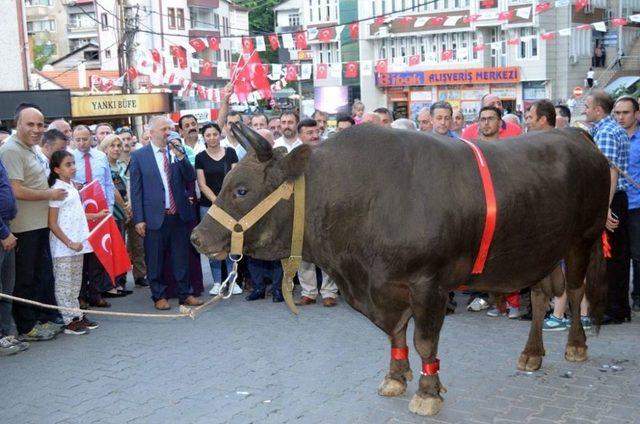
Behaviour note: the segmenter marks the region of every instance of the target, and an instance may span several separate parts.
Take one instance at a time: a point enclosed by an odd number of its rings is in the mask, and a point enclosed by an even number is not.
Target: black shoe
[[[261,290],[254,290],[252,293],[245,297],[246,300],[248,301],[252,301],[260,299],[265,299],[265,292]]]
[[[143,277],[135,280],[135,286],[142,287],[149,287],[149,282],[148,284],[147,280]]]
[[[622,318],[614,317],[607,314],[605,314],[601,322],[601,325],[620,324],[622,324],[625,320]]]
[[[446,309],[446,315],[453,314],[455,313],[456,305],[457,307],[457,302],[450,300],[447,302]]]
[[[273,290],[272,293],[272,302],[275,303],[279,303],[284,302],[284,299],[281,290]]]
[[[640,298],[636,298],[638,299],[633,299],[632,310],[635,312],[640,312]]]
[[[530,309],[526,314],[522,315],[519,319],[525,321],[532,321],[532,313]]]
[[[127,296],[125,295],[129,295],[133,293],[133,291],[124,289],[118,289],[118,293]]]
[[[103,292],[102,295],[102,297],[107,298],[117,298],[126,296],[126,294],[120,292],[116,293],[107,292]]]

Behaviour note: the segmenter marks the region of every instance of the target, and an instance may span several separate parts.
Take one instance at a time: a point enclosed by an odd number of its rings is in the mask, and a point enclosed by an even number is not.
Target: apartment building
[[[25,8],[21,2],[12,1],[7,3],[7,7],[3,9],[3,32],[0,38],[0,49],[9,60],[5,61],[2,68],[2,78],[0,78],[0,91],[9,90],[23,90],[28,88],[28,70],[30,65],[30,61],[28,57],[28,45],[26,33],[26,23]]]

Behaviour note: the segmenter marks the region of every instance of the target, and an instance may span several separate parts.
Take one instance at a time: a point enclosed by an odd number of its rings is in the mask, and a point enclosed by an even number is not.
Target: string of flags
[[[221,89],[208,87],[195,83],[188,78],[189,72],[198,74],[203,77],[212,77],[215,70],[217,78],[232,79],[237,100],[241,101],[271,97],[271,93],[280,90],[292,81],[312,79],[321,80],[329,78],[370,76],[374,73],[387,73],[391,67],[412,67],[431,62],[445,62],[468,58],[469,52],[477,53],[487,49],[500,50],[505,46],[515,46],[537,39],[547,42],[557,38],[571,36],[572,31],[593,30],[606,33],[608,26],[617,27],[640,22],[640,13],[624,17],[618,17],[589,24],[583,24],[554,31],[542,32],[538,35],[514,36],[498,42],[484,43],[480,40],[469,48],[453,49],[427,53],[424,58],[419,54],[389,59],[369,60],[328,63],[313,63],[262,64],[256,52],[265,52],[268,47],[273,51],[283,48],[290,50],[306,50],[311,42],[329,43],[336,40],[344,29],[348,29],[350,38],[355,41],[359,39],[359,22],[320,28],[310,28],[299,32],[242,37],[238,48],[242,53],[238,63],[216,62],[196,56],[206,50],[220,51],[220,37],[191,37],[186,46],[172,45],[166,50],[152,49],[140,52],[135,66],[130,67],[124,75],[113,81],[97,77],[91,79],[91,90],[105,92],[123,85],[125,78],[132,82],[141,75],[149,76],[150,85],[179,85],[176,95],[183,96],[197,95],[200,99],[218,102],[222,96]],[[394,23],[416,27],[454,27],[461,20],[466,23],[488,20],[509,21],[516,18],[528,19],[533,15],[544,13],[552,9],[569,5],[571,0],[558,0],[553,3],[544,2],[500,12],[485,12],[481,14],[468,15],[424,17],[406,16],[401,17],[383,16],[371,18],[378,25]],[[576,0],[575,11],[580,13],[588,4],[588,0]],[[496,7],[496,0],[483,0],[483,8]],[[177,65],[170,69],[165,68],[163,59]]]

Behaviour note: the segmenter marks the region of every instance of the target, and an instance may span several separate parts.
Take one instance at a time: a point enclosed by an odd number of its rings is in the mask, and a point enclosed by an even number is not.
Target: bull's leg
[[[542,291],[542,284],[538,282],[531,290],[531,297],[532,319],[528,340],[526,345],[518,360],[517,367],[519,370],[534,371],[540,369],[542,362],[542,358],[545,354],[542,336],[542,325],[548,304],[548,300],[549,296]]]
[[[580,305],[584,292],[584,280],[587,270],[590,252],[586,249],[573,249],[567,260],[567,291],[571,315],[571,326],[569,330],[568,339],[565,351],[565,360],[573,362],[581,362],[587,360],[587,353],[586,336],[580,320]]]
[[[448,292],[438,287],[434,284],[430,284],[419,294],[414,293],[412,297],[412,308],[415,325],[414,344],[422,360],[422,370],[419,382],[419,387],[409,404],[409,410],[414,413],[425,416],[433,416],[439,412],[443,404],[443,399],[440,394],[446,391],[440,381],[438,373],[439,367],[439,361],[437,355],[439,336],[445,316]]]
[[[378,389],[378,394],[382,396],[400,396],[405,392],[407,385],[407,381],[411,381],[413,377],[408,358],[408,350],[406,336],[407,325],[410,314],[404,314],[395,328],[391,329],[387,332],[391,345],[391,355],[389,371],[380,385]]]

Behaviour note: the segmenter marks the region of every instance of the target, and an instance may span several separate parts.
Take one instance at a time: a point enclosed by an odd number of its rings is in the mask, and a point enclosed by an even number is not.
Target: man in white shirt
[[[282,136],[274,141],[274,148],[281,147],[285,147],[288,153],[289,152],[299,145],[302,145],[302,141],[298,139],[298,129],[299,118],[297,114],[293,112],[283,112],[280,117],[281,129]]]
[[[197,119],[193,114],[188,114],[180,117],[178,124],[180,134],[186,145],[192,149],[195,155],[205,150],[206,148],[204,141],[199,138],[198,125]]]
[[[235,111],[231,111],[226,114],[224,126],[224,131],[227,137],[220,141],[221,147],[230,147],[234,149],[239,161],[245,156],[247,152],[242,146],[235,138],[232,133],[230,129],[231,124],[240,122],[242,120],[242,116],[239,112]]]

